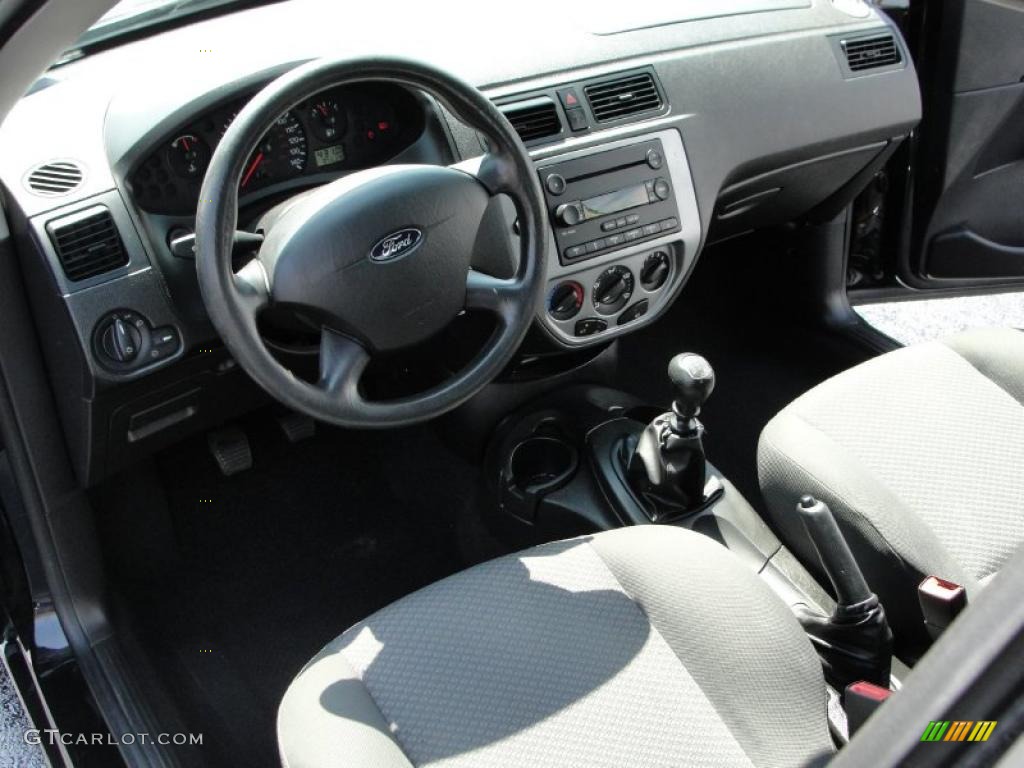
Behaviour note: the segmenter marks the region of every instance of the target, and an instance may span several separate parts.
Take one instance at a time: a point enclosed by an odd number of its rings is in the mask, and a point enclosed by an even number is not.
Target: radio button
[[[617,225],[614,220],[609,220],[601,223],[601,230],[606,232],[611,231],[615,229]]]
[[[663,164],[663,155],[657,150],[652,148],[647,151],[646,156],[647,163],[651,168],[656,170],[661,168]]]
[[[638,214],[632,214],[626,217],[627,226],[628,225],[638,224],[640,218]]]
[[[595,253],[603,247],[603,240],[596,240],[585,243],[585,249],[588,254]]]
[[[678,227],[678,220],[673,217],[661,221],[659,224],[660,228],[663,232],[672,230]]]
[[[620,234],[612,235],[604,239],[608,247],[612,247],[620,245],[625,241],[624,235]]]
[[[564,253],[566,259],[575,259],[586,254],[586,249],[584,245],[578,245],[567,248]]]
[[[653,188],[654,193],[659,200],[665,200],[671,195],[671,189],[669,183],[663,178],[659,178],[654,181]]]
[[[557,173],[550,173],[545,180],[545,184],[550,194],[555,195],[560,195],[564,193],[566,188],[566,182],[563,176]]]
[[[624,233],[625,239],[628,243],[629,242],[636,240],[643,236],[642,229],[640,228],[636,228],[628,230]]]
[[[652,223],[643,226],[642,231],[644,236],[648,236],[656,234],[660,231],[661,228],[659,223]]]

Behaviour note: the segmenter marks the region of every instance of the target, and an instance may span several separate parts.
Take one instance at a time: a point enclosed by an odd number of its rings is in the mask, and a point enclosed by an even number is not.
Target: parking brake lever
[[[822,565],[835,590],[838,607],[852,606],[869,599],[873,595],[829,507],[824,503],[808,495],[804,495],[800,500],[798,508],[804,526],[820,559]]]
[[[797,616],[822,659],[826,680],[841,692],[851,683],[865,681],[889,688],[892,653],[892,635],[882,605],[867,583],[829,507],[810,496],[803,496],[796,508],[836,594],[837,606],[830,617],[802,605],[798,607]]]

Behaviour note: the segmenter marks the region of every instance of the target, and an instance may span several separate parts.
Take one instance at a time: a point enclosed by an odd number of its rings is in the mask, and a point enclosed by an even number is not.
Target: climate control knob
[[[558,284],[550,293],[548,299],[548,312],[554,319],[562,321],[574,317],[582,307],[584,299],[584,289],[580,284],[574,281],[569,281]]]
[[[663,251],[655,251],[646,258],[640,272],[641,285],[648,291],[654,291],[660,289],[666,281],[670,271],[670,263],[668,255]]]
[[[620,265],[615,265],[602,272],[597,279],[593,287],[593,298],[595,309],[601,314],[609,315],[619,311],[623,308],[632,296],[634,288],[634,276],[628,268]]]

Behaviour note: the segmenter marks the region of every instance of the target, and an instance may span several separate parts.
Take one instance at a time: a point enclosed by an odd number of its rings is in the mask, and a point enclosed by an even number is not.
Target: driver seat
[[[278,737],[283,765],[293,768],[345,765],[390,768],[417,766],[546,766],[801,766],[834,752],[826,716],[826,687],[818,658],[788,607],[727,549],[703,535],[671,527],[654,525],[626,528],[541,546],[481,564],[429,586],[373,614],[332,641],[297,676],[283,698],[278,715]]]

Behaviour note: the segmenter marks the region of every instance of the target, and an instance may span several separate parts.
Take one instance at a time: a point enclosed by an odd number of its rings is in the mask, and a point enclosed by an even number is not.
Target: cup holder
[[[576,468],[577,460],[576,450],[569,444],[557,438],[534,436],[523,441],[514,448],[509,460],[508,475],[513,485],[524,491],[536,494],[552,490],[571,477]]]
[[[533,435],[524,439],[513,447],[502,473],[503,509],[524,520],[532,520],[539,500],[545,495],[567,484],[575,474],[578,464],[578,452],[572,444],[558,437]]]

